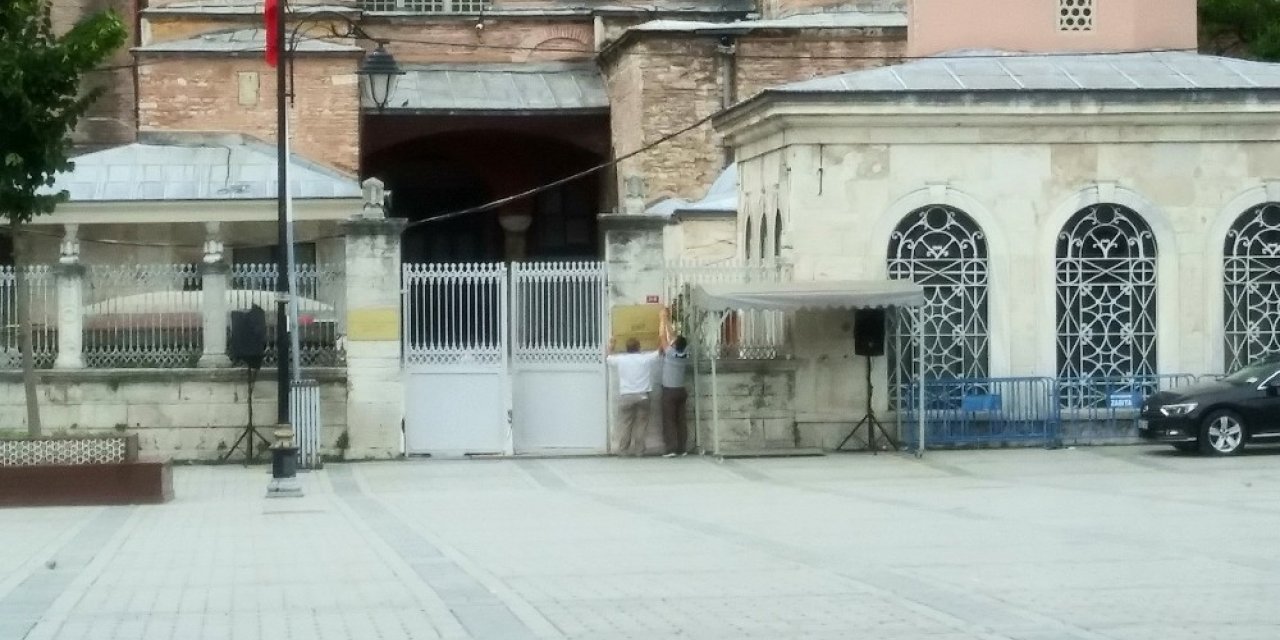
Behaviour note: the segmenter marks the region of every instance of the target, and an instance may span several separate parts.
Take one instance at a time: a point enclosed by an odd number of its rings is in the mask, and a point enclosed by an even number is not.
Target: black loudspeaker
[[[854,315],[854,349],[856,355],[872,357],[885,355],[886,321],[886,312],[881,309],[857,309]]]
[[[255,305],[247,310],[240,310],[231,312],[231,333],[228,348],[228,355],[232,362],[255,368],[260,367],[265,354],[267,343],[266,314],[261,307]]]

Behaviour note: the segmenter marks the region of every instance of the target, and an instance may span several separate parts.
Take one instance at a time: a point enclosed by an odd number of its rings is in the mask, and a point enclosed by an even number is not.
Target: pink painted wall
[[[1197,23],[1196,0],[1093,0],[1093,31],[1059,31],[1059,0],[910,0],[908,56],[922,56],[958,49],[985,48],[1028,52],[1107,51],[1159,49],[1197,49]]]

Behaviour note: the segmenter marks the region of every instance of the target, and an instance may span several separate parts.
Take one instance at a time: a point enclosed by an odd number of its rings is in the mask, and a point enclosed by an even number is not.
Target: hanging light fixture
[[[385,109],[393,93],[399,77],[405,74],[392,55],[386,51],[384,44],[380,42],[375,50],[364,57],[358,70],[357,74],[363,77],[363,88],[364,96],[380,111]]]

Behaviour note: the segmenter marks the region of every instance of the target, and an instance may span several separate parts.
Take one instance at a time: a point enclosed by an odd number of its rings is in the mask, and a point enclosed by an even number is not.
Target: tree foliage
[[[70,135],[78,121],[102,91],[81,91],[81,76],[102,64],[126,40],[126,31],[120,17],[109,10],[81,20],[66,33],[59,35],[54,32],[48,0],[0,0],[0,215],[12,222],[25,223],[35,216],[50,213],[67,195],[49,190],[57,173],[72,169]]]
[[[1270,61],[1280,61],[1280,0],[1199,0],[1199,12],[1202,49],[1211,53],[1239,56]]]

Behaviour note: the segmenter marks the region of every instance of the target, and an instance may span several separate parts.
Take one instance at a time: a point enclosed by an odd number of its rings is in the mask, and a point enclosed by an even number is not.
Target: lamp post
[[[289,186],[289,125],[286,97],[293,98],[289,84],[293,54],[303,25],[323,20],[330,22],[330,37],[355,39],[376,42],[376,50],[365,55],[356,73],[363,79],[365,94],[379,111],[385,108],[393,92],[398,77],[404,73],[384,46],[385,42],[371,37],[347,16],[340,13],[324,11],[309,13],[294,28],[290,36],[286,37],[286,0],[280,0],[275,7],[276,29],[266,37],[273,37],[276,50],[280,58],[276,66],[277,100],[277,157],[278,203],[277,220],[276,343],[278,401],[277,424],[283,430],[291,424],[290,407],[291,382],[297,369],[296,334],[296,311],[293,288],[294,261],[291,201]],[[273,475],[280,477],[293,477],[292,468],[280,471],[281,465],[273,465]],[[347,30],[340,33],[333,23],[342,23]]]

